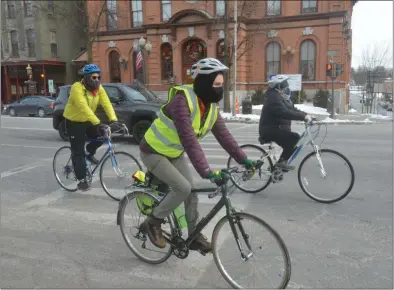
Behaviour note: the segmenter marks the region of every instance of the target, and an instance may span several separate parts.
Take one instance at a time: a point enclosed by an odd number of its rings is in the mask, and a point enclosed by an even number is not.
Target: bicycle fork
[[[246,234],[241,222],[241,218],[235,215],[235,210],[231,207],[230,203],[227,210],[227,215],[229,219],[229,223],[241,255],[241,260],[245,261],[249,260],[253,255],[253,250],[252,252],[251,246],[249,242],[249,236],[250,235]],[[241,245],[239,236],[236,227],[236,223],[237,225],[239,230],[246,244],[249,251],[249,252],[246,256],[244,252],[242,245]]]
[[[327,176],[327,174],[323,165],[323,163],[321,157],[320,151],[317,145],[315,145],[314,148],[316,153],[316,157],[318,161],[318,163],[320,167],[320,172],[323,178],[326,178]]]

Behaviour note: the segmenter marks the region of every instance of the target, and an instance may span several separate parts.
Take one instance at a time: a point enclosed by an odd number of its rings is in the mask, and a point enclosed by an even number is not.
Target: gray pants
[[[159,180],[169,186],[171,190],[163,199],[152,212],[153,216],[157,218],[163,219],[168,216],[176,208],[183,202],[185,202],[185,214],[188,225],[189,234],[194,229],[198,221],[198,197],[196,193],[191,193],[191,189],[193,188],[193,179],[191,170],[184,155],[182,155],[176,159],[170,160],[163,156],[158,154],[147,154],[140,151],[140,156],[142,161],[149,171]]]

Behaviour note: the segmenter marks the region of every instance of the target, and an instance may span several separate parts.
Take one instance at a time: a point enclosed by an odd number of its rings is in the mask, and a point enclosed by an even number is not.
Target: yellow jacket
[[[98,92],[95,97],[90,91],[89,92],[81,82],[75,82],[71,88],[70,95],[69,99],[65,107],[63,115],[67,120],[78,122],[85,122],[90,121],[94,125],[100,124],[100,121],[95,114],[98,104],[102,106],[108,117],[110,121],[117,121],[117,118],[111,103],[108,96],[105,91],[101,84],[99,88]]]

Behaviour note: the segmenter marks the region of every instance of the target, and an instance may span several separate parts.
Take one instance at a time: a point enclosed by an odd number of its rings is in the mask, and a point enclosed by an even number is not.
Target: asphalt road
[[[146,264],[136,258],[125,245],[115,218],[117,203],[105,195],[98,181],[93,184],[94,189],[85,193],[67,193],[60,189],[52,172],[52,158],[57,149],[65,144],[51,128],[51,119],[15,118],[3,116],[1,120],[0,138],[1,206],[1,288],[229,288],[216,267],[211,255],[204,257],[194,252],[185,260],[180,260],[173,256],[163,264],[154,266]],[[322,147],[335,149],[347,156],[354,166],[356,177],[354,188],[347,198],[335,204],[327,205],[316,203],[303,194],[297,182],[296,173],[288,173],[282,183],[272,184],[264,191],[254,195],[236,191],[233,196],[233,202],[236,208],[255,214],[272,226],[280,233],[290,252],[292,264],[292,274],[289,288],[382,288],[393,289],[393,260],[392,221],[393,217],[392,176],[392,122],[372,125],[328,125],[328,134]],[[215,168],[225,167],[227,156],[212,136],[201,142],[210,163]],[[239,143],[256,143],[257,124],[228,123]],[[200,194],[200,214],[205,215],[217,200],[209,200],[205,194]],[[130,142],[118,142],[116,147],[138,156],[137,146]],[[224,254],[235,258],[236,248],[228,245],[229,235],[223,244]],[[262,265],[267,271],[269,262],[277,273],[267,252]],[[238,259],[233,262],[238,272],[243,272],[244,264]],[[215,223],[211,222],[204,232],[210,237]],[[200,180],[195,172],[196,181],[203,187],[210,185]],[[301,132],[302,126],[296,125],[293,130]],[[269,287],[268,281],[260,287]]]

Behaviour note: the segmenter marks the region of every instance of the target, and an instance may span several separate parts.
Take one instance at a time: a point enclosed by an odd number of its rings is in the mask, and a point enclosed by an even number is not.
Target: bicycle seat
[[[261,145],[273,143],[270,141],[268,141],[264,139],[261,137],[259,137],[258,140]]]

